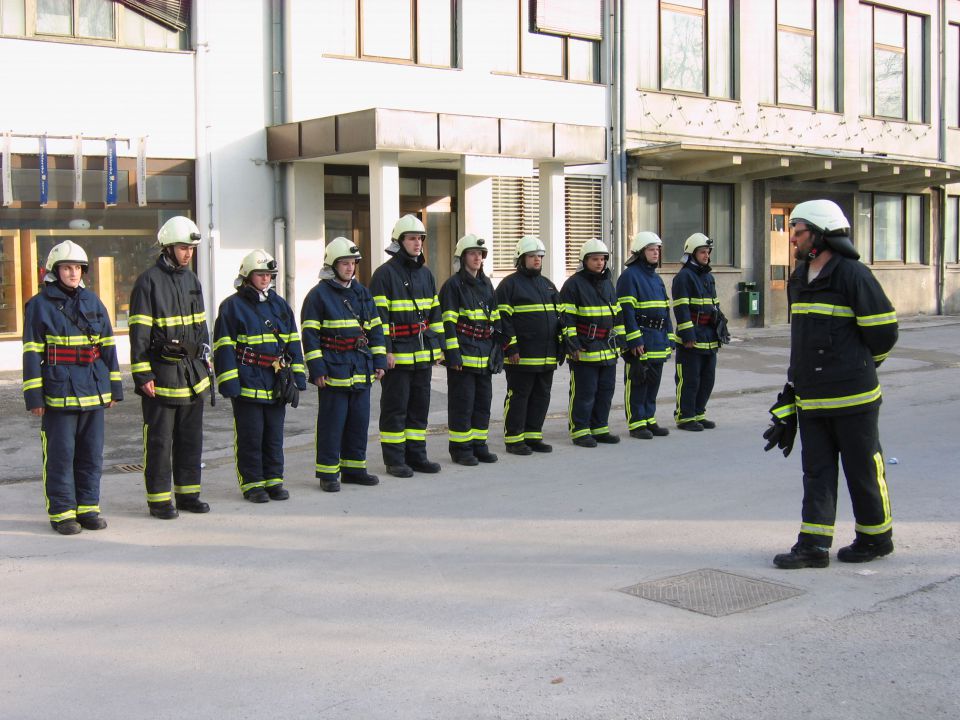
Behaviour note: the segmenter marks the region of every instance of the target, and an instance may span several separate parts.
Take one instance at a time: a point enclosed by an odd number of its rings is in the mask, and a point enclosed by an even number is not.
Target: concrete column
[[[363,259],[369,266],[371,273],[387,259],[384,249],[389,245],[392,228],[400,216],[399,205],[399,174],[397,153],[379,152],[373,154],[369,162],[370,194],[370,207],[371,257]]]
[[[540,237],[547,250],[543,271],[559,288],[566,276],[565,243],[565,198],[564,163],[539,163],[539,172]]]
[[[460,231],[460,237],[468,233],[472,233],[484,239],[489,251],[484,263],[484,271],[488,276],[492,276],[493,268],[493,254],[492,249],[493,227],[492,191],[493,181],[491,177],[468,175],[463,174],[461,178],[461,183],[463,198],[460,204],[461,209],[462,224]]]
[[[318,163],[298,162],[288,164],[286,206],[288,246],[293,249],[285,258],[286,265],[293,269],[293,288],[286,288],[286,299],[294,309],[299,309],[309,290],[316,284],[318,274],[322,267],[325,244],[324,165]]]

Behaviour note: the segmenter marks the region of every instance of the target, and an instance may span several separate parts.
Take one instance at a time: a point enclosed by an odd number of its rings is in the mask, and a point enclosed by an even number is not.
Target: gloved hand
[[[645,385],[648,381],[650,372],[648,362],[635,357],[628,361],[629,369],[629,377],[632,383],[638,385]]]
[[[763,438],[767,441],[763,451],[769,451],[776,445],[783,453],[783,457],[788,457],[793,448],[797,430],[797,419],[794,388],[788,382],[778,396],[776,403],[770,409],[772,423],[763,434]]]

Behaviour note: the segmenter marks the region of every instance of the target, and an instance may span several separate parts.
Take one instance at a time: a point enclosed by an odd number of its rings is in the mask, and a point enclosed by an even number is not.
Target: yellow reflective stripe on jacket
[[[518,305],[513,306],[509,305],[501,305],[500,310],[509,313],[507,314],[518,313],[549,312],[556,312],[557,307],[554,303],[544,304],[540,304]]]
[[[259,400],[276,400],[276,393],[272,390],[257,389],[241,387],[240,394],[241,397],[249,398]]]
[[[423,298],[417,298],[415,304],[413,299],[390,299],[383,295],[374,296],[375,305],[385,308],[389,311],[393,312],[416,311],[414,310],[427,311],[434,307],[439,306],[439,302],[436,296]]]
[[[141,373],[150,372],[152,368],[150,362],[142,362],[140,363],[135,363],[131,365],[131,373]]]
[[[229,380],[239,378],[239,370],[235,368],[234,369],[225,371],[217,376],[217,382],[222,383]]]
[[[326,382],[327,385],[331,387],[338,387],[349,388],[359,384],[369,384],[373,376],[372,372],[369,377],[367,374],[354,374],[353,376],[346,378],[336,378],[328,376]]]
[[[897,319],[895,311],[867,316],[857,316],[857,324],[861,327],[870,327],[889,324],[893,324],[897,323]]]
[[[45,348],[45,344],[38,342],[27,342],[23,344],[23,352],[36,352],[40,353],[44,352]]]
[[[395,362],[402,365],[413,364],[416,362],[432,362],[440,357],[441,353],[439,349],[435,351],[429,349],[419,350],[412,353],[394,353]]]
[[[719,348],[719,343],[714,341],[709,342],[694,342],[694,349],[713,350]]]
[[[577,356],[577,360],[581,362],[598,362],[619,358],[619,353],[613,350],[607,349],[602,349],[602,350],[590,352],[584,351],[580,351]]]
[[[215,351],[222,347],[226,347],[230,346],[235,347],[236,343],[232,338],[228,336],[224,336],[214,342],[212,349]]]
[[[874,389],[866,392],[853,395],[833,398],[796,398],[796,405],[798,409],[805,411],[809,411],[833,409],[837,409],[867,404],[877,401],[881,398],[881,389],[878,384]]]
[[[42,378],[32,378],[34,379],[24,380],[22,389],[25,391],[42,387],[43,382]]]
[[[60,397],[56,398],[44,395],[45,406],[57,408],[84,407],[90,407],[112,402],[112,393],[108,392],[101,395],[79,397],[73,396]]]
[[[109,378],[111,382],[120,382],[122,379],[120,371],[111,371],[109,374]]]
[[[53,344],[60,346],[87,346],[93,344],[99,344],[99,335],[89,336],[85,335],[63,336],[45,335],[45,341],[48,345]]]
[[[521,356],[519,362],[514,365],[527,366],[538,366],[550,364],[557,365],[557,358],[548,356],[546,357],[527,357]]]
[[[312,360],[321,358],[323,357],[323,353],[322,349],[318,349],[307,352],[304,357],[305,361],[308,362]]]
[[[568,314],[584,317],[613,317],[615,314],[615,310],[612,310],[610,306],[606,305],[598,306],[578,306],[571,303],[563,303],[561,306],[561,311]]]
[[[191,388],[177,388],[155,387],[156,395],[161,397],[176,398],[189,398],[193,394],[198,394],[209,388],[210,384],[209,378],[204,378]]]
[[[852,318],[856,315],[851,307],[821,303],[806,303],[796,302],[791,307],[791,314],[801,315],[810,314]]]
[[[128,325],[142,325],[152,327],[155,322],[151,316],[139,314],[130,315],[128,319]]]
[[[700,297],[680,297],[673,300],[672,306],[675,308],[682,305],[703,305],[712,306],[718,304],[718,298]]]

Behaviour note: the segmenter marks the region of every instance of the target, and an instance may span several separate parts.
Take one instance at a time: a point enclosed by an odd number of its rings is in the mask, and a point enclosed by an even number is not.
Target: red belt
[[[53,344],[47,344],[46,361],[48,365],[62,365],[66,364],[87,365],[91,364],[101,357],[100,347],[96,345],[86,346],[61,346]]]
[[[610,332],[610,328],[602,327],[598,327],[597,324],[577,324],[576,327],[578,335],[584,336],[589,340],[597,339],[601,340],[606,339]]]
[[[320,340],[320,344],[325,349],[340,352],[345,352],[353,350],[357,348],[358,336],[349,337],[321,335]]]
[[[691,319],[695,324],[702,325],[714,325],[713,314],[711,313],[699,313],[695,312],[691,314]]]
[[[471,324],[460,322],[456,323],[456,331],[459,333],[471,338],[478,339],[487,339],[492,336],[493,330],[491,326],[481,327]]]
[[[236,352],[237,358],[241,365],[248,366],[273,367],[275,362],[279,361],[281,357],[260,353],[254,350],[249,346],[244,346],[243,348],[237,347]]]
[[[427,331],[427,322],[419,322],[421,323],[399,324],[390,324],[390,334],[392,338],[416,336]]]

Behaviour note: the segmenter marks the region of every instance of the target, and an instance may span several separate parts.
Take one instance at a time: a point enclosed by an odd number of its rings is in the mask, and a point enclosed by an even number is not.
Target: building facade
[[[38,267],[53,243],[71,237],[91,254],[91,282],[113,314],[123,360],[127,304],[134,277],[153,260],[155,230],[171,215],[188,214],[206,235],[196,266],[212,309],[229,293],[241,258],[253,248],[265,248],[281,263],[280,289],[296,308],[316,281],[326,241],[342,234],[362,247],[364,279],[383,261],[392,223],[403,213],[416,213],[428,227],[427,260],[441,280],[450,274],[455,240],[468,231],[491,239],[488,270],[496,280],[513,269],[512,247],[522,234],[538,234],[548,246],[547,272],[557,282],[575,269],[579,245],[596,236],[611,245],[617,267],[634,232],[653,229],[664,238],[664,274],[676,272],[683,240],[692,232],[705,232],[717,241],[713,260],[725,311],[739,326],[787,323],[786,283],[792,264],[786,220],[795,203],[830,196],[854,222],[855,242],[902,314],[960,313],[960,0],[591,0],[212,0],[157,3],[113,0],[0,0],[0,64],[4,69],[3,194],[0,209],[0,369],[19,368],[22,305],[37,290]]]

